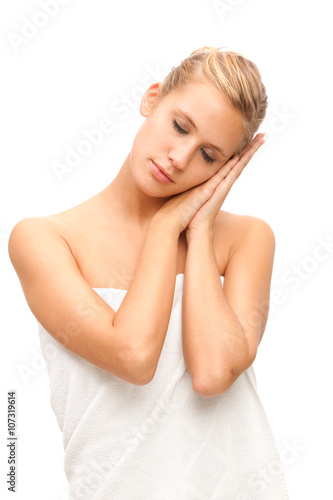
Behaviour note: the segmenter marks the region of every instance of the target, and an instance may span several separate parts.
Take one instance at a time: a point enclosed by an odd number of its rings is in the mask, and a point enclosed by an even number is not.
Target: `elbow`
[[[136,376],[135,377],[135,382],[134,380],[135,385],[146,385],[150,383],[153,379],[155,374],[155,370],[153,371],[148,369],[144,369],[144,370],[137,372]]]
[[[150,383],[153,379],[156,371],[157,365],[153,364],[149,359],[145,352],[136,349],[134,353],[133,351],[129,357],[128,355],[126,364],[127,368],[127,378],[126,376],[127,381],[133,384],[138,385],[146,385]]]
[[[133,380],[131,380],[131,382],[132,384],[140,386],[149,384],[152,380],[153,376],[152,378],[151,375],[149,373],[145,372],[145,373],[138,375],[135,376]]]
[[[201,377],[193,378],[192,381],[193,390],[199,395],[206,398],[214,397],[219,395],[227,391],[237,378],[231,370],[230,371],[226,371],[218,377],[212,378],[205,377]]]
[[[219,373],[209,377],[207,376],[193,377],[192,382],[193,390],[200,395],[207,398],[217,396],[225,392],[230,388],[240,375],[250,367],[256,356],[250,358],[248,355],[244,361],[240,364],[220,370]]]

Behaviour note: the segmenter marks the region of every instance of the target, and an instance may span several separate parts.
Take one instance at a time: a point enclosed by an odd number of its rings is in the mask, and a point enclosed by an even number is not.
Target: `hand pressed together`
[[[171,221],[171,227],[175,229],[179,234],[186,229],[187,233],[199,230],[212,230],[215,218],[232,186],[243,170],[255,153],[265,141],[263,139],[264,134],[260,133],[253,140],[244,150],[240,156],[233,157],[228,161],[211,177],[203,183],[171,197],[160,209],[157,213],[158,218],[162,218],[163,221]]]
[[[248,146],[244,150],[240,156],[235,156],[222,166],[211,178],[206,181],[207,189],[207,196],[206,200],[188,224],[187,231],[207,229],[212,229],[215,219],[231,188],[236,180],[240,175],[255,153],[261,146],[265,142],[263,138],[264,134],[258,134]]]

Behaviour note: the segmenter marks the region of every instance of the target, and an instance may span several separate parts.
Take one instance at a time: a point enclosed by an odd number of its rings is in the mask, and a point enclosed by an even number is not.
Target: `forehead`
[[[217,118],[223,114],[230,118],[231,116],[240,118],[240,115],[238,111],[234,109],[225,96],[211,83],[199,80],[187,84],[171,92],[170,96],[174,104],[176,103],[185,105],[190,107],[193,112],[196,112],[197,116],[202,115],[202,117]]]

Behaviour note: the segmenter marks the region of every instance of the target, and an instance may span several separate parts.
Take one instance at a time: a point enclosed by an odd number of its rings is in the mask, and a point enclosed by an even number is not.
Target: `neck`
[[[142,191],[135,182],[133,175],[129,153],[118,173],[113,180],[102,192],[104,197],[106,206],[110,207],[113,215],[116,213],[125,220],[132,223],[140,228],[147,227],[152,218],[170,197],[165,197],[151,196]]]

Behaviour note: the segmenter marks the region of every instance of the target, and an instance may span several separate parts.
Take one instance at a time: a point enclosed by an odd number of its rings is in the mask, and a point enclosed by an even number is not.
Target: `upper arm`
[[[115,312],[93,289],[83,277],[66,241],[44,218],[27,218],[18,222],[11,232],[8,245],[10,259],[20,281],[28,305],[34,315],[47,332],[68,349],[99,367],[131,383],[140,383],[135,376],[135,367],[133,360],[135,350],[130,348],[124,337],[116,334],[113,325]]]
[[[269,309],[270,289],[275,250],[275,237],[272,229],[264,220],[248,216],[243,219],[239,238],[233,248],[224,275],[224,290],[225,296],[241,324],[248,341],[251,359],[254,360],[257,353],[257,348],[262,338],[266,326]]]

